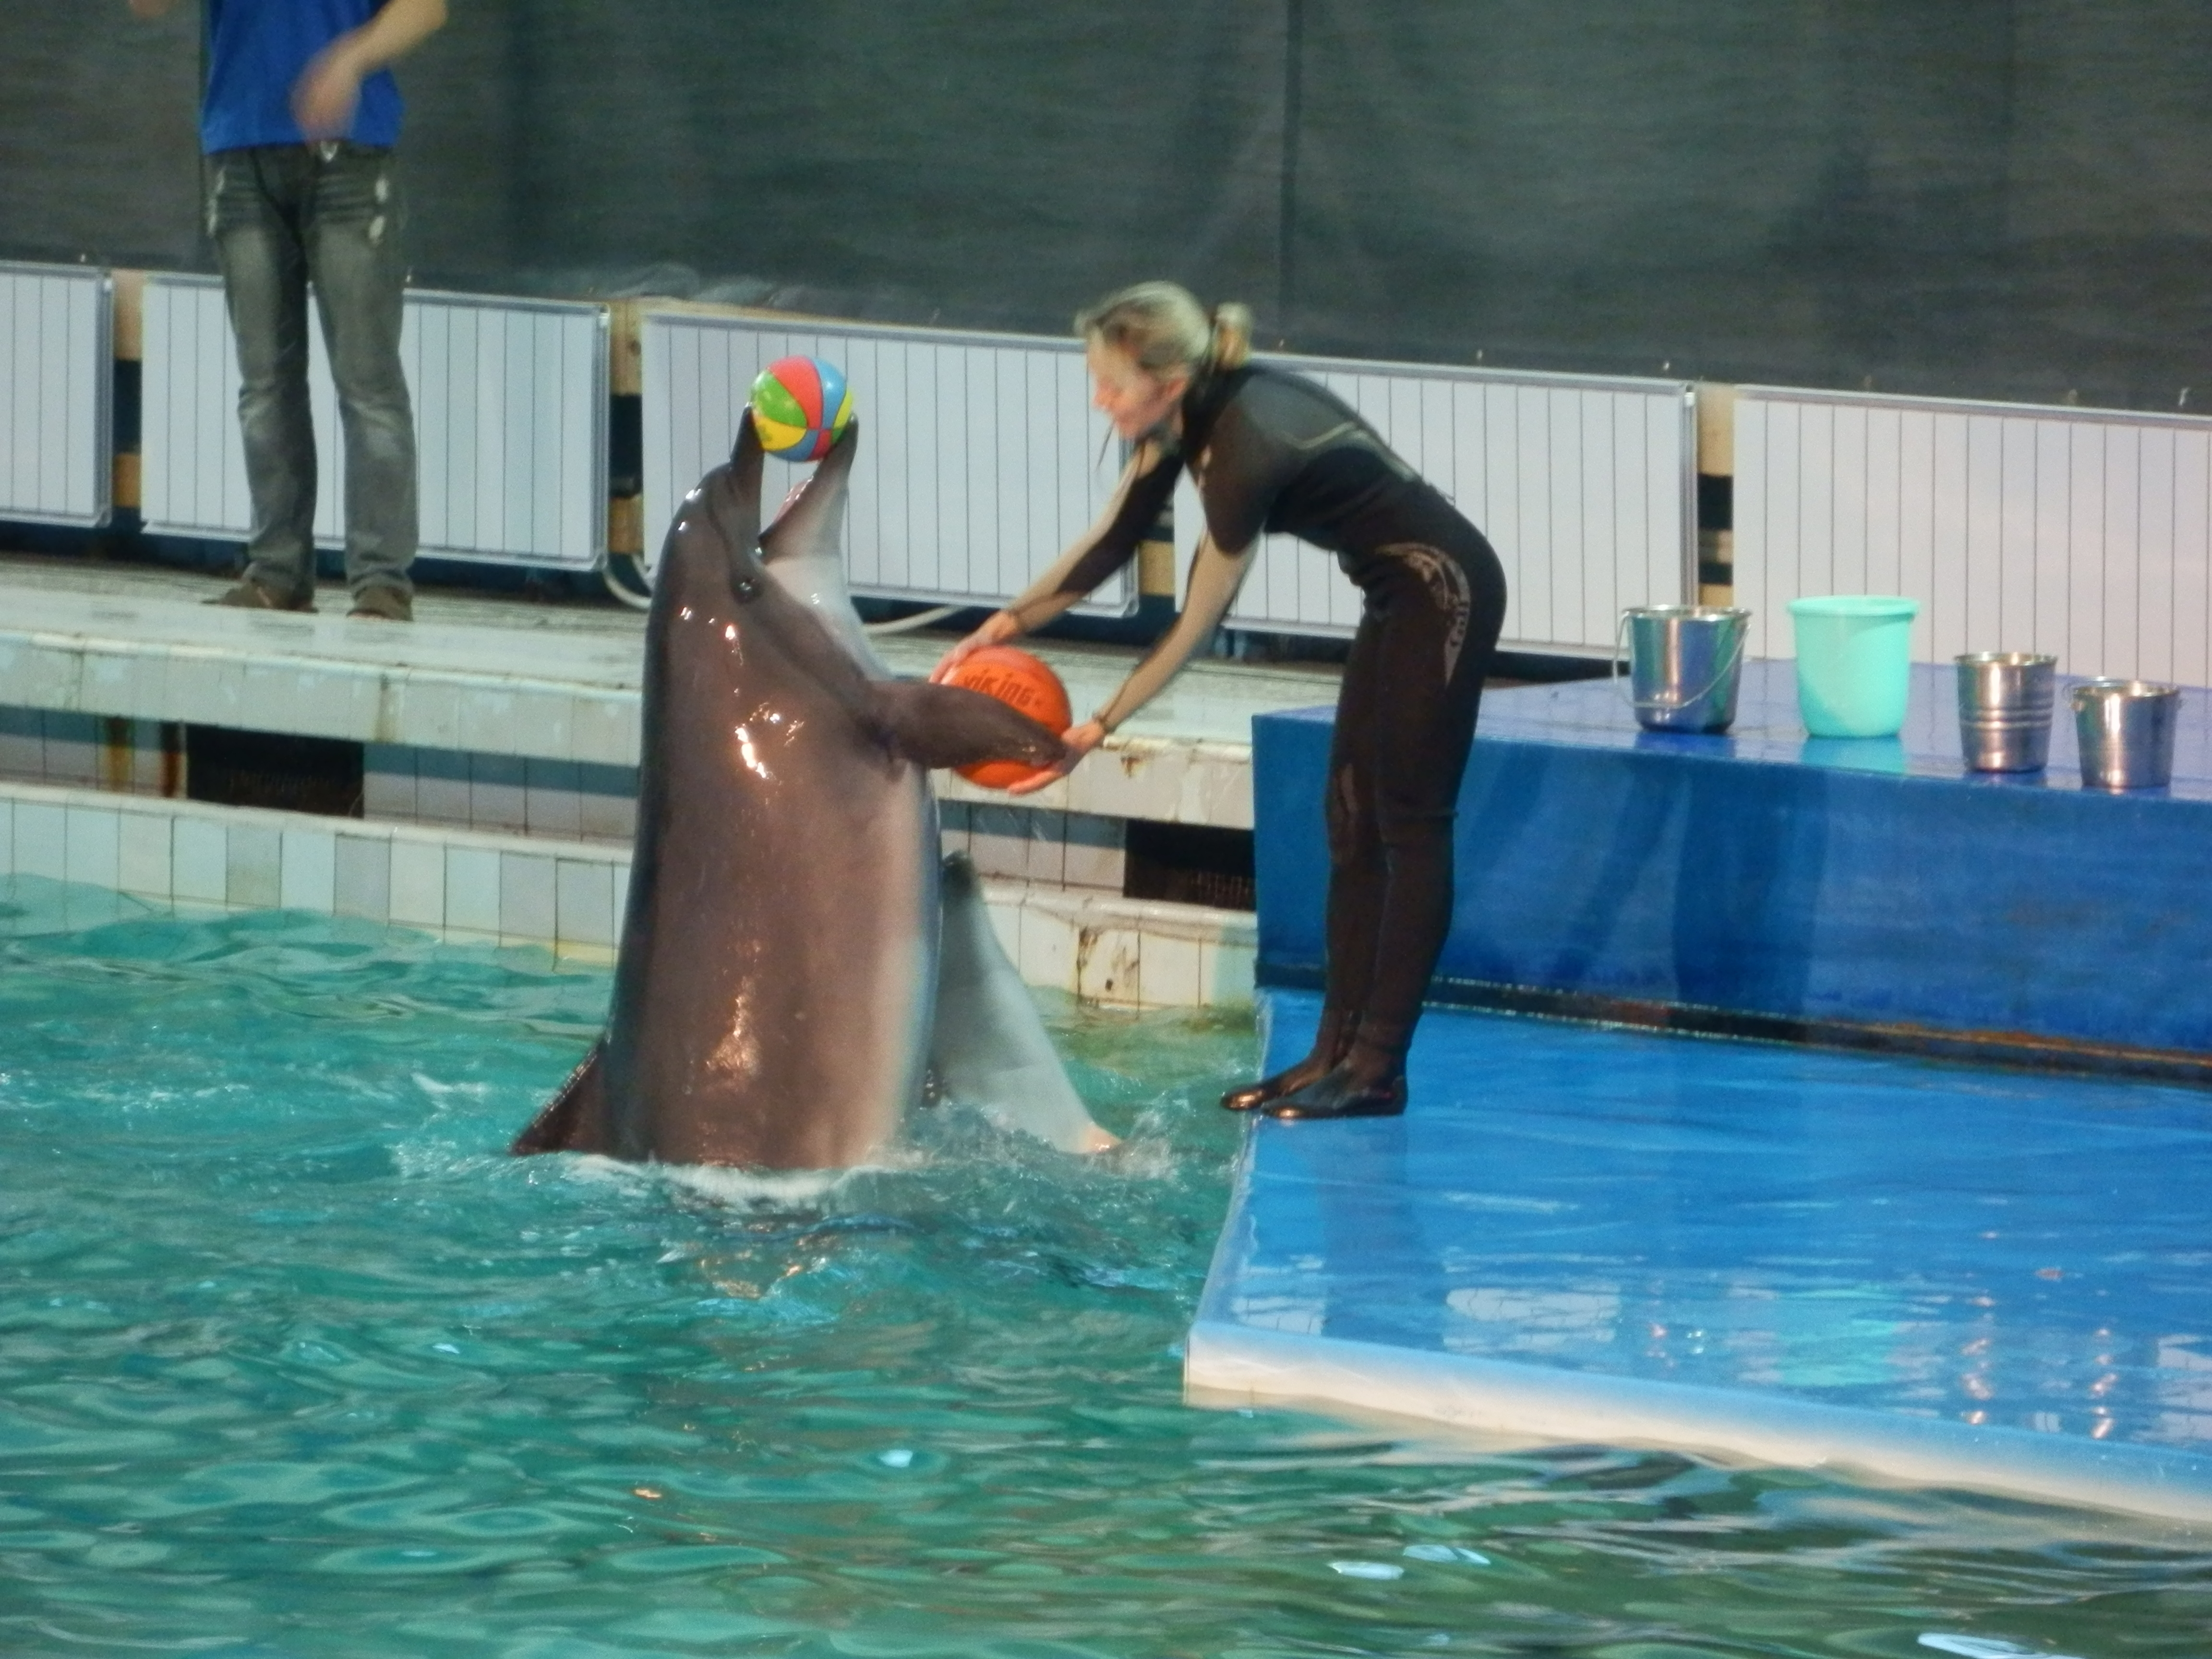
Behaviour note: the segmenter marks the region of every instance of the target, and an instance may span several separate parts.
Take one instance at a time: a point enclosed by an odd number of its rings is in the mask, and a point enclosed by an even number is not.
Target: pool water
[[[1049,1007],[1079,1086],[1127,1150],[1084,1164],[938,1109],[889,1166],[831,1181],[763,1181],[504,1154],[504,1145],[581,1054],[605,1006],[606,972],[290,913],[179,919],[106,895],[21,878],[0,882],[0,1654],[441,1655],[574,1659],[702,1655],[1273,1656],[1452,1653],[1635,1658],[2023,1652],[2096,1659],[2212,1653],[2212,1545],[2177,1527],[1952,1494],[1899,1492],[1602,1448],[1508,1454],[1280,1412],[1200,1412],[1182,1403],[1178,1351],[1224,1209],[1241,1126],[1211,1104],[1255,1050],[1249,1021]]]

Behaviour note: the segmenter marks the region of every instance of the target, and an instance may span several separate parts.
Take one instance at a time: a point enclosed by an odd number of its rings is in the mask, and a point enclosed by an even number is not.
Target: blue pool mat
[[[1808,739],[1798,722],[1790,662],[1752,662],[1735,732],[1714,737],[1641,732],[1618,690],[1605,681],[1509,690],[1487,696],[1455,829],[1456,885],[1437,994],[1463,1004],[1661,1019],[1671,1009],[1705,1029],[1779,1032],[1800,1025],[1840,1041],[2052,1055],[2070,1063],[2212,1074],[2212,926],[2202,899],[2212,882],[2212,693],[2185,694],[2172,787],[2117,796],[2081,788],[2070,725],[2061,716],[2047,772],[2009,779],[1966,775],[1960,757],[1953,672],[1917,667],[1907,729],[1898,740]],[[1311,989],[1322,973],[1328,857],[1322,806],[1332,726],[1327,709],[1256,718],[1254,754],[1260,981]]]
[[[1571,743],[1579,746],[1689,757],[1748,761],[1966,783],[1978,789],[2081,793],[2079,751],[2067,693],[2081,678],[2062,676],[2057,682],[2048,766],[2039,772],[2007,775],[1972,773],[1965,766],[1956,702],[1956,669],[1949,663],[1912,665],[1906,721],[1894,739],[1814,738],[1804,730],[1796,696],[1795,662],[1789,659],[1750,659],[1743,666],[1735,720],[1725,734],[1647,732],[1636,723],[1624,680],[1589,680],[1514,689],[1486,696],[1480,725],[1484,738]],[[2141,797],[2147,799],[2212,802],[2212,690],[2186,687],[2179,704],[2172,783]]]
[[[1838,1463],[1905,1479],[2212,1519],[2212,1095],[2184,1089],[1585,1028],[1547,1021],[1432,1010],[1412,1056],[1413,1108],[1404,1119],[1255,1126],[1190,1344],[1189,1379],[1198,1391],[1336,1402],[1560,1441],[1672,1444],[1778,1463]],[[1318,1008],[1308,993],[1269,993],[1270,1067],[1305,1051]]]

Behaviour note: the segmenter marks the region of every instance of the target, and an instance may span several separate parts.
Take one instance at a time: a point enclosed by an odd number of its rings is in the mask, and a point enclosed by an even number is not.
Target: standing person
[[[339,398],[346,457],[346,569],[353,617],[411,621],[410,568],[418,536],[415,435],[399,351],[404,268],[398,242],[404,212],[393,156],[401,122],[401,95],[386,67],[444,24],[446,0],[204,0],[208,73],[200,121],[205,162],[205,224],[216,246],[242,376],[239,410],[252,517],[244,578],[212,603],[252,609],[313,610],[317,467],[307,387],[307,298],[311,282]],[[163,15],[175,0],[128,0],[139,17]]]
[[[1161,689],[1222,621],[1265,531],[1291,533],[1334,553],[1365,599],[1340,694],[1325,803],[1331,858],[1325,1003],[1313,1052],[1284,1072],[1223,1096],[1224,1107],[1291,1119],[1397,1115],[1405,1106],[1404,1060],[1451,914],[1453,819],[1485,677],[1507,602],[1502,568],[1486,540],[1438,491],[1419,477],[1348,405],[1309,379],[1248,363],[1250,313],[1237,305],[1206,312],[1173,283],[1146,283],[1116,294],[1077,318],[1098,406],[1135,450],[1107,513],[1035,585],[949,651],[934,674],[941,680],[972,650],[1010,640],[1059,616],[1128,561],[1188,465],[1206,511],[1182,613],[1104,707],[1066,733],[1069,759],[1021,790],[1040,787],[1064,773]]]

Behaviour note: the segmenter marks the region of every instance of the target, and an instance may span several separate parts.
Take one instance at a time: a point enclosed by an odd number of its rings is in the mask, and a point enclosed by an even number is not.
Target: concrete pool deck
[[[614,949],[634,825],[644,616],[618,606],[424,590],[409,627],[349,620],[342,588],[325,583],[318,615],[251,613],[205,605],[227,584],[204,573],[0,554],[0,871],[118,890],[161,904],[296,908],[599,957]],[[1124,884],[1127,826],[1136,822],[1238,831],[1252,827],[1250,723],[1256,714],[1332,700],[1333,668],[1200,662],[1066,781],[1018,800],[939,773],[946,847],[975,858],[1006,946],[1029,981],[1119,1006],[1161,1008],[1249,1002],[1255,924],[1249,911],[1131,894]],[[340,740],[362,745],[362,800],[353,818],[185,800],[178,745],[186,725]],[[1136,658],[1134,649],[1048,643],[1040,646],[1083,709],[1104,698]],[[883,637],[878,650],[896,672],[926,673],[945,645],[942,635]]]
[[[1547,1443],[1670,1446],[1772,1465],[1838,1467],[1883,1479],[2212,1521],[2212,1256],[2203,1195],[2212,1188],[2212,1097],[2189,1088],[1583,1027],[1526,1018],[1431,1010],[1412,1054],[1413,1107],[1404,1119],[1254,1126],[1188,1352],[1186,1377],[1195,1398],[1347,1407]],[[1310,993],[1267,992],[1269,1067],[1305,1052],[1319,1005]]]
[[[416,623],[401,628],[348,619],[343,588],[325,583],[318,615],[256,613],[205,605],[227,584],[201,573],[0,555],[0,708],[112,719],[190,722],[362,742],[367,744],[613,768],[636,765],[644,615],[611,605],[553,604],[426,590],[418,595]],[[1099,762],[1022,802],[1029,809],[1243,829],[1251,828],[1250,732],[1254,715],[1333,702],[1339,672],[1330,666],[1200,661],[1117,733]],[[1079,711],[1105,700],[1139,654],[1134,648],[1042,642],[1033,647],[1061,675]],[[926,674],[949,641],[945,635],[882,636],[877,648],[895,673]],[[941,798],[1001,805],[1008,798],[943,775]]]

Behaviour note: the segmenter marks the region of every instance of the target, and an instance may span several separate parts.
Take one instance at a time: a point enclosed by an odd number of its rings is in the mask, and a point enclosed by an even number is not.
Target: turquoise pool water
[[[1209,1103],[1253,1051],[1249,1024],[1053,1010],[1080,1086],[1128,1152],[1080,1165],[950,1112],[925,1114],[897,1167],[783,1188],[501,1154],[506,1141],[580,1053],[606,998],[605,973],[287,914],[178,921],[105,896],[20,878],[0,894],[0,1653],[342,1656],[1223,1656],[1452,1653],[1638,1658],[1924,1655],[1923,1633],[2087,1659],[2212,1652],[2212,1546],[2176,1528],[1949,1494],[1893,1492],[1605,1449],[1502,1455],[1279,1413],[1202,1413],[1181,1403],[1177,1352],[1224,1205],[1239,1127]]]

